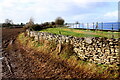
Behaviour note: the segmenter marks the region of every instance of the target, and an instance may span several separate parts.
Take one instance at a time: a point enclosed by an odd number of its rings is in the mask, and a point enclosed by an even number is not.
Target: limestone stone
[[[117,49],[114,50],[116,51],[114,52],[119,53],[119,50]]]
[[[79,57],[83,60],[85,60],[90,61],[94,63],[109,64],[113,64],[111,63],[117,64],[119,61],[119,46],[118,44],[119,40],[117,39],[102,38],[100,37],[91,38],[89,37],[79,38],[71,36],[58,35],[50,33],[43,32],[27,31],[26,31],[29,37],[30,34],[30,37],[36,37],[33,39],[38,40],[38,38],[41,40],[51,40],[55,41],[55,43],[59,44],[61,41],[61,44],[68,43],[72,45],[73,45],[73,49],[74,51],[77,55]]]
[[[91,44],[92,42],[92,38],[88,37],[88,39],[86,36],[85,41],[86,43]]]

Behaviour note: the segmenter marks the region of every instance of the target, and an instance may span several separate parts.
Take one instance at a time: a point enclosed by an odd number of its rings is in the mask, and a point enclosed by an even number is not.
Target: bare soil
[[[2,28],[2,44],[3,48],[6,48],[7,47],[9,42],[12,40],[14,40],[19,33],[25,31],[21,28],[10,28],[12,29],[8,28]]]
[[[23,29],[19,28],[11,29],[6,28],[8,29],[3,29],[2,33],[3,51],[3,55],[4,59],[2,60],[3,68],[3,72],[2,70],[3,76],[3,80],[5,80],[11,78],[14,80],[15,79],[39,79],[37,78],[44,79],[67,79],[84,78],[88,78],[89,75],[84,75],[85,73],[80,74],[80,71],[78,70],[74,70],[73,68],[69,67],[69,64],[64,61],[62,61],[58,59],[55,60],[51,59],[49,53],[48,55],[46,54],[40,53],[22,46],[16,40],[17,35],[21,32],[23,32]]]

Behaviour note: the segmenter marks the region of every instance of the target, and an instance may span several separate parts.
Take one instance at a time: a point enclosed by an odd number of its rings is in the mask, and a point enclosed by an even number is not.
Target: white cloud
[[[55,0],[3,0],[5,1],[1,1],[0,6],[1,10],[0,8],[0,11],[3,16],[4,17],[0,16],[1,21],[0,19],[1,22],[3,19],[8,18],[14,18],[15,20],[19,20],[20,22],[21,18],[27,17],[25,18],[29,19],[27,18],[33,16],[36,16],[34,17],[39,16],[37,17],[42,16],[40,17],[46,16],[46,17],[58,15],[59,14],[55,14],[58,13],[63,12],[69,9],[69,4],[68,6],[69,0],[64,0],[66,1],[62,0],[61,1]]]
[[[91,2],[118,2],[120,0],[72,0],[78,3],[82,3]]]
[[[90,14],[84,14],[72,16],[72,20],[75,21],[77,21],[85,23],[89,22],[90,23],[95,22],[99,22],[101,20],[98,20],[98,15],[94,13]]]
[[[102,1],[100,2],[111,1],[109,2],[114,1],[119,1],[117,0],[2,0],[0,3],[0,22],[5,22],[3,21],[7,18],[11,19],[15,22],[24,22],[28,21],[28,20],[31,16],[36,19],[35,20],[35,21],[48,20],[50,20],[62,15],[64,17],[66,17],[61,14],[63,14],[70,9],[72,4],[79,6],[79,7],[88,8],[89,1],[90,2],[98,2]],[[86,15],[75,15],[77,16],[73,16],[73,20],[75,20],[79,17],[83,19],[86,18]],[[109,13],[107,14],[105,15],[112,15]]]
[[[95,2],[119,2],[119,0],[72,0],[74,4],[75,3],[77,6],[81,7],[86,8],[88,8],[90,3]]]
[[[77,21],[87,23],[88,22],[92,23],[93,22],[114,22],[118,21],[118,11],[114,11],[112,12],[108,12],[103,15],[104,14],[98,14],[94,13],[84,14],[76,15],[72,16],[71,21],[73,22]]]
[[[110,21],[108,22],[113,22],[118,21],[118,11],[112,11],[114,12],[109,12],[103,15],[103,20]]]
[[[118,11],[112,11],[114,12],[109,12],[104,15],[106,17],[111,17],[118,18]]]
[[[102,14],[96,17],[95,19],[100,22],[114,22],[118,21],[118,11],[114,11],[112,12],[108,12],[104,14]]]
[[[85,20],[86,16],[85,14],[83,15],[78,15],[72,16],[72,20],[75,21],[80,20],[78,21],[82,21]]]

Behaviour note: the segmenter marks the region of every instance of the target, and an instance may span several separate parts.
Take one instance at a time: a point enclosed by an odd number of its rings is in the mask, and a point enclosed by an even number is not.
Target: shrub
[[[58,25],[64,25],[64,21],[65,23],[64,19],[60,18],[62,17],[57,17],[55,21],[55,24]]]
[[[29,28],[32,30],[33,30],[37,31],[42,29],[42,27],[40,25],[36,24],[33,25]]]
[[[13,25],[9,23],[8,23],[4,23],[3,22],[2,27],[9,27]]]

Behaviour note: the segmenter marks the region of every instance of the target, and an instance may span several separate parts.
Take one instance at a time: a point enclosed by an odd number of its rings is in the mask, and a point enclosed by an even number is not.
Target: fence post
[[[87,29],[89,29],[89,23],[87,23]]]
[[[76,29],[77,27],[78,23],[77,25],[76,23]]]
[[[74,23],[74,27],[75,29],[75,25]]]
[[[84,30],[84,23],[82,23],[83,27]]]
[[[96,31],[98,28],[98,22],[96,22]]]
[[[103,22],[101,22],[102,27],[101,25],[103,31]]]
[[[79,24],[79,29],[80,27],[80,22]]]
[[[112,26],[112,38],[114,38],[113,31],[113,23]]]
[[[73,23],[74,28],[75,28],[75,24]]]
[[[112,25],[112,32],[113,30],[113,23]]]

